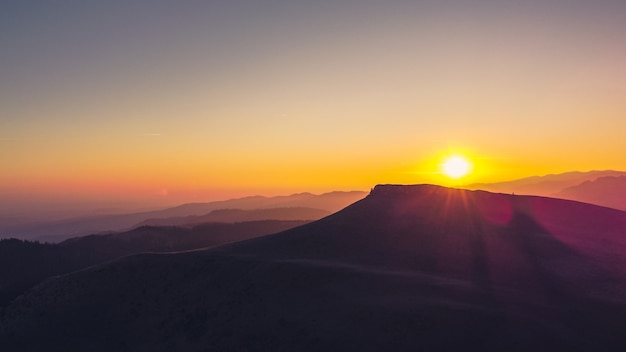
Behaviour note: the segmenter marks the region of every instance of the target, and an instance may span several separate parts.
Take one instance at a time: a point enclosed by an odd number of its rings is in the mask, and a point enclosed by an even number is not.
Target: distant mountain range
[[[366,196],[366,192],[356,191],[351,192],[333,192],[317,195],[309,193],[302,193],[285,196],[270,197],[256,196],[220,201],[201,203],[190,203],[162,210],[127,214],[102,215],[55,221],[24,224],[13,224],[6,221],[6,226],[0,227],[0,238],[7,238],[11,237],[27,239],[34,239],[51,242],[59,242],[68,238],[109,231],[126,231],[149,219],[157,219],[177,217],[200,216],[219,209],[234,209],[249,210],[273,208],[290,208],[294,207],[320,209],[316,214],[320,217],[299,220],[316,220],[328,214],[336,211]],[[315,212],[308,212],[312,217]],[[288,216],[280,216],[280,218],[288,218]],[[244,218],[236,221],[245,221]],[[279,216],[276,211],[275,216]]]
[[[0,218],[0,238],[14,238],[32,239],[49,242],[59,242],[68,238],[109,231],[127,231],[137,226],[148,225],[180,225],[204,222],[222,217],[235,219],[230,221],[247,221],[264,218],[264,216],[256,217],[250,213],[245,214],[240,211],[259,211],[271,208],[284,210],[284,215],[275,210],[274,215],[278,219],[295,219],[294,214],[298,212],[307,218],[301,220],[317,220],[346,206],[366,196],[366,192],[355,191],[351,192],[332,192],[319,195],[308,193],[301,193],[288,196],[268,197],[257,196],[203,203],[190,203],[167,209],[125,214],[112,214],[83,217],[53,221],[42,221],[8,218]],[[500,193],[513,193],[521,195],[536,195],[568,199],[619,209],[626,210],[626,172],[606,170],[604,171],[574,172],[551,175],[530,177],[506,182],[473,184],[463,187],[474,190],[483,190]],[[287,208],[309,208],[308,213]],[[220,213],[208,214],[217,210],[232,213],[230,214]],[[205,221],[199,217],[206,217]]]
[[[542,176],[535,176],[506,182],[473,184],[463,187],[468,189],[479,190],[501,193],[513,193],[521,195],[537,195],[574,200],[618,209],[626,211],[626,172],[607,170],[605,171],[573,172]]]
[[[626,341],[626,212],[567,200],[454,189],[428,185],[406,186],[377,185],[368,197],[326,218],[279,233],[207,250],[175,254],[147,254],[132,256],[46,281],[15,300],[0,315],[0,343],[5,351],[122,351],[126,350],[175,351],[414,351],[419,350],[442,351],[470,350],[485,351],[622,351]]]
[[[142,222],[136,226],[187,226],[202,223],[214,222],[231,223],[249,221],[254,221],[270,219],[275,220],[315,220],[320,219],[331,214],[331,212],[326,210],[302,207],[290,207],[286,208],[274,208],[247,210],[237,209],[222,209],[214,210],[205,215],[201,215],[155,219],[149,219]]]
[[[594,204],[601,205],[618,209],[626,210],[626,175],[619,176],[610,176],[600,177],[594,180],[589,180],[577,185],[566,188],[554,194],[555,197],[574,200]]]

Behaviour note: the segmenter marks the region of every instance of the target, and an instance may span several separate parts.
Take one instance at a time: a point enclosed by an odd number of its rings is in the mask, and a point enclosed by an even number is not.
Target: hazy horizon
[[[265,197],[270,198],[307,193],[318,195],[334,192],[367,192],[368,190],[334,190],[315,192],[304,191],[291,193],[271,192],[263,194],[248,194],[241,191],[224,196],[220,196],[213,194],[200,195],[196,194],[188,195],[179,195],[174,198],[166,198],[160,197],[137,199],[88,199],[70,199],[52,196],[48,198],[40,197],[27,197],[3,198],[0,202],[0,222],[14,218],[22,218],[26,220],[49,220],[98,215],[160,210],[185,204],[196,203],[205,203],[251,197]]]
[[[158,194],[149,197],[119,198],[115,199],[97,198],[90,198],[89,195],[74,194],[70,196],[51,193],[45,195],[32,193],[29,197],[21,195],[0,199],[0,225],[4,222],[9,223],[14,220],[18,223],[27,223],[31,221],[50,221],[110,214],[119,214],[160,210],[192,203],[205,203],[251,197],[283,197],[301,194],[309,194],[318,195],[336,192],[362,192],[366,194],[374,187],[381,184],[394,184],[387,182],[377,183],[366,189],[324,189],[311,191],[306,189],[286,191],[281,190],[267,191],[263,193],[246,193],[245,188],[230,193],[204,192],[186,193],[182,192],[174,196]],[[448,180],[439,182],[412,183],[414,184],[431,184],[448,186],[454,188],[481,189],[499,193],[504,191],[497,189],[483,188],[479,186],[506,184],[535,177],[543,178],[553,176],[562,176],[573,173],[588,174],[595,172],[607,172],[626,173],[626,171],[616,170],[573,170],[557,174],[529,175],[515,179],[509,179],[493,182],[464,183],[464,178],[455,181]],[[528,194],[541,195],[550,195],[550,193],[540,193],[532,192]],[[505,188],[504,192],[512,192]]]
[[[500,181],[579,170],[626,170],[624,158],[626,121],[625,45],[626,3],[612,0],[589,1],[402,1],[346,0],[327,2],[264,1],[210,2],[113,1],[82,3],[7,0],[0,3],[0,44],[4,48],[0,68],[0,214],[49,206],[51,211],[63,211],[63,207],[145,209],[255,195],[275,196],[303,192],[321,193],[336,190],[366,190],[379,183],[456,185]],[[447,156],[461,154],[473,163],[472,172],[458,180],[443,176],[439,166]]]

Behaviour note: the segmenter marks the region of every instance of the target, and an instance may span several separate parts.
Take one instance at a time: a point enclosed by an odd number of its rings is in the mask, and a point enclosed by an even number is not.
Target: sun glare
[[[470,173],[472,168],[472,164],[464,157],[456,155],[455,156],[451,156],[444,160],[445,161],[441,164],[442,172],[447,176],[454,179],[462,178]]]

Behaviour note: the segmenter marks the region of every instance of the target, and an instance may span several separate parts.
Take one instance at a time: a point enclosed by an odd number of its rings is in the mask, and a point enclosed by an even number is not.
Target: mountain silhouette
[[[578,185],[566,188],[554,195],[555,197],[580,201],[609,207],[622,210],[626,210],[626,176],[607,176],[598,178],[592,181],[586,181]]]
[[[607,170],[597,171],[581,172],[577,171],[558,174],[554,174],[542,176],[534,176],[511,181],[492,183],[483,183],[473,184],[463,187],[464,188],[475,190],[484,190],[492,192],[505,193],[514,193],[522,195],[554,196],[565,189],[571,187],[576,186],[588,181],[593,181],[599,178],[610,176],[614,177],[619,176],[626,176],[626,172]]]
[[[101,232],[130,230],[135,226],[149,219],[194,216],[200,216],[219,209],[238,209],[247,210],[273,208],[303,207],[319,209],[332,213],[366,196],[365,192],[358,191],[344,192],[337,191],[317,195],[309,193],[300,193],[287,196],[266,197],[260,196],[254,196],[227,200],[202,203],[188,203],[176,207],[155,211],[124,214],[114,214],[83,217],[53,221],[38,222],[0,227],[0,238],[7,238],[12,237],[26,239],[34,239],[49,242],[60,242],[69,238]]]
[[[150,252],[160,252],[164,253],[191,250],[210,247],[274,233],[304,224],[309,221],[287,221],[264,220],[236,223],[210,223],[198,224],[184,228],[168,226],[170,227],[143,226],[126,232],[92,235],[68,239],[58,244],[43,243],[14,239],[0,240],[0,306],[8,304],[11,300],[31,287],[49,277],[64,274],[128,255]]]
[[[248,210],[238,209],[222,209],[214,210],[205,215],[193,216],[164,218],[160,219],[147,219],[136,226],[187,226],[202,223],[216,222],[229,223],[249,221],[270,220],[317,220],[331,214],[331,212],[320,209],[301,207],[289,207],[285,208],[273,208]]]
[[[463,190],[427,185],[406,186],[378,185],[367,197],[324,219],[282,232],[208,250],[166,255],[146,254],[130,257],[46,281],[15,300],[2,312],[0,341],[7,351],[66,350],[113,351],[133,350],[238,351],[318,351],[339,350],[382,351],[518,350],[621,351],[626,344],[626,254],[626,212],[567,200]]]

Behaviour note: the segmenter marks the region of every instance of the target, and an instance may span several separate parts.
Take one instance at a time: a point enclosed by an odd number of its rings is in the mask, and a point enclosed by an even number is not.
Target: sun
[[[458,179],[463,177],[467,175],[471,172],[472,168],[472,164],[469,160],[462,156],[457,155],[453,155],[445,159],[441,165],[441,169],[444,174],[449,177],[454,179]]]

